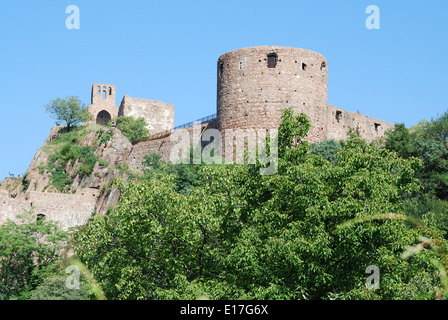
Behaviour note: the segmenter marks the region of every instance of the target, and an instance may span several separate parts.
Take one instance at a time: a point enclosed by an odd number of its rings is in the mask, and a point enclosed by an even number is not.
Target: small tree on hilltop
[[[84,122],[92,119],[92,115],[87,111],[87,106],[76,96],[69,96],[64,99],[57,98],[51,101],[45,106],[46,112],[50,113],[52,118],[56,120],[56,125],[60,125],[61,122],[65,122],[68,133],[72,127]]]

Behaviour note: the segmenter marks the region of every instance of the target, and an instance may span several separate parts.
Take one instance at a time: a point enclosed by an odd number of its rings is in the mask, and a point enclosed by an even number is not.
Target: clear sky
[[[220,1],[86,0],[8,0],[0,1],[0,103],[2,113],[0,119],[0,181],[10,173],[24,174],[37,149],[42,146],[54,123],[45,112],[44,105],[54,98],[76,95],[86,104],[90,103],[90,90],[93,83],[111,83],[117,86],[117,106],[125,94],[135,97],[161,101],[175,105],[175,126],[216,113],[216,62],[221,54],[239,48],[263,45],[299,47],[319,52],[327,58],[329,77],[329,103],[349,111],[355,111],[393,123],[404,122],[408,127],[423,119],[430,119],[447,110],[448,28],[448,0],[409,1],[399,0],[271,0],[267,1],[233,0]],[[80,9],[80,30],[66,29],[66,7],[74,4]],[[366,29],[366,7],[376,5],[380,10],[380,30]]]

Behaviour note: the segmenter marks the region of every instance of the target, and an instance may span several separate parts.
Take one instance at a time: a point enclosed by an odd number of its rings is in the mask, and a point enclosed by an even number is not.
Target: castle
[[[354,112],[345,111],[328,103],[328,62],[321,54],[305,49],[285,47],[261,46],[240,49],[228,52],[219,57],[217,65],[217,114],[208,118],[216,121],[211,127],[224,131],[226,129],[269,129],[278,128],[283,108],[294,107],[294,112],[307,114],[313,124],[306,140],[314,142],[330,139],[340,140],[346,138],[349,128],[358,129],[363,139],[372,140],[383,135],[389,129],[393,128],[392,124]],[[88,107],[97,123],[104,124],[116,117],[122,115],[144,118],[148,124],[148,128],[152,136],[167,138],[174,129],[174,106],[158,101],[132,98],[128,96],[124,97],[119,107],[115,107],[115,86],[110,84],[94,84],[92,88],[92,104]]]
[[[346,138],[349,128],[358,129],[361,136],[369,141],[382,136],[389,129],[393,128],[392,124],[354,112],[349,112],[328,104],[328,61],[320,54],[309,50],[286,47],[262,46],[239,49],[228,52],[220,56],[217,62],[217,114],[174,128],[174,105],[158,101],[130,97],[125,95],[121,102],[120,106],[116,106],[116,85],[95,83],[92,87],[91,105],[87,109],[93,116],[93,123],[104,125],[120,116],[143,117],[148,125],[150,137],[132,145],[126,139],[107,151],[112,164],[124,163],[134,170],[141,170],[144,157],[151,153],[158,153],[164,160],[168,160],[174,143],[171,138],[176,130],[182,128],[191,132],[198,129],[201,133],[206,129],[213,128],[223,132],[228,129],[274,129],[278,127],[283,109],[291,107],[298,113],[305,113],[310,119],[312,126],[306,140],[314,142],[330,139],[340,140]],[[119,199],[116,193],[103,195],[99,192],[100,186],[107,178],[105,171],[93,177],[73,194],[53,194],[40,189],[40,177],[37,173],[38,165],[49,158],[40,148],[34,157],[29,170],[35,173],[35,178],[29,182],[36,185],[35,190],[12,196],[4,187],[0,189],[0,225],[8,218],[12,219],[24,209],[34,206],[36,215],[45,215],[59,222],[64,229],[84,224],[95,210],[99,213],[104,213],[110,203]],[[196,145],[202,142],[201,136],[192,134],[189,143]],[[54,128],[47,141],[51,140]],[[121,133],[114,131],[118,138]],[[8,183],[5,178],[2,186]]]

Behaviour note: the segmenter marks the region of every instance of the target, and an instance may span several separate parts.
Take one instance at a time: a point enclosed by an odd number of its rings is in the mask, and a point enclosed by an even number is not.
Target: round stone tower
[[[271,129],[279,127],[282,109],[293,106],[295,112],[307,114],[313,124],[306,140],[313,141],[320,141],[326,138],[327,100],[327,75],[328,67],[326,59],[320,54],[309,50],[287,47],[261,46],[240,49],[228,52],[220,56],[217,67],[217,114],[218,126],[222,133],[224,129],[249,129]]]

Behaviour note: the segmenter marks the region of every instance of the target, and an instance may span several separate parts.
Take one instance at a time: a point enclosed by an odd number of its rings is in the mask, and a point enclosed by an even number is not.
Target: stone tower
[[[115,106],[116,100],[116,89],[115,85],[109,84],[100,84],[96,83],[92,85],[91,104],[104,105],[111,105]]]
[[[228,52],[219,57],[217,68],[217,114],[218,126],[222,133],[224,129],[271,129],[279,127],[282,109],[293,106],[295,112],[307,114],[313,124],[308,136],[309,141],[320,141],[326,139],[327,129],[327,75],[328,67],[326,59],[320,54],[309,50],[287,47],[261,46],[240,49]]]
[[[116,89],[115,85],[109,84],[102,84],[96,83],[92,85],[91,100],[91,104],[88,108],[88,110],[93,116],[93,122],[98,123],[96,124],[106,125],[109,121],[113,121],[118,115],[119,108],[116,105]]]

